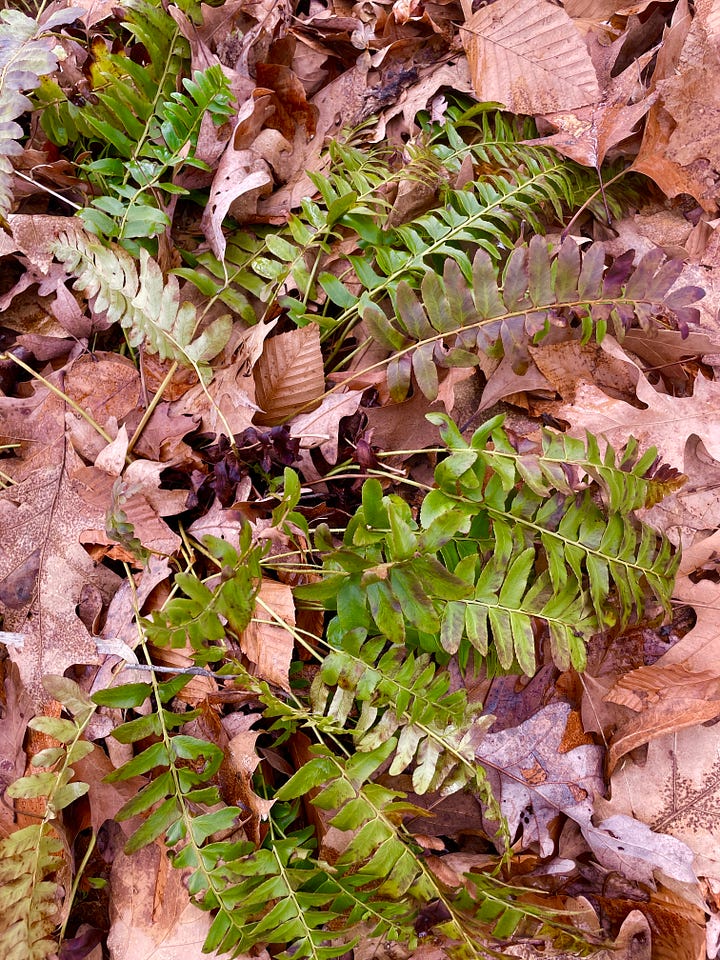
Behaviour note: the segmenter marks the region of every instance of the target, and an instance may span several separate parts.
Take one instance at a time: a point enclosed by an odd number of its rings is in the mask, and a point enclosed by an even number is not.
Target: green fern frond
[[[239,552],[222,539],[210,536],[204,538],[205,547],[223,570],[222,582],[213,590],[190,574],[178,573],[175,578],[176,585],[186,596],[175,596],[165,604],[162,610],[153,612],[151,618],[143,623],[151,634],[154,646],[184,648],[189,645],[195,653],[196,662],[204,664],[222,659],[225,650],[220,642],[230,632],[239,638],[251,620],[262,575],[260,567],[261,547],[250,544],[250,527],[244,527],[240,536]]]
[[[396,644],[388,647],[384,636],[361,642],[362,630],[336,637],[337,647],[322,663],[310,689],[310,703],[314,712],[332,718],[340,729],[348,728],[359,751],[371,751],[392,740],[395,744],[389,774],[397,775],[413,764],[412,784],[417,795],[432,791],[447,795],[477,781],[479,770],[475,758],[476,748],[488,723],[480,721],[481,705],[468,703],[465,690],[449,693],[450,677],[446,670],[438,670],[428,654],[417,656]],[[336,630],[331,629],[327,636],[331,643]]]
[[[160,356],[193,366],[201,376],[210,376],[209,361],[223,349],[230,335],[232,324],[231,317],[225,316],[214,320],[196,337],[200,321],[195,306],[189,302],[182,302],[177,277],[171,276],[165,280],[158,265],[143,248],[140,252],[140,270],[138,274],[134,258],[119,247],[104,247],[79,231],[62,235],[53,245],[53,254],[65,267],[68,274],[77,277],[74,287],[94,299],[94,311],[106,313],[111,322],[119,321],[127,331],[129,343],[134,347],[146,342],[149,349]]]
[[[22,148],[18,142],[23,135],[23,128],[14,121],[33,106],[25,94],[35,89],[40,83],[40,77],[53,73],[57,67],[58,59],[50,32],[60,26],[72,22],[75,18],[77,11],[60,10],[48,17],[33,19],[18,10],[7,9],[0,11],[0,115],[3,121],[0,131],[0,217],[5,218],[10,213],[13,199],[12,184],[12,164],[8,157],[22,153]]]
[[[417,522],[406,503],[397,497],[383,495],[378,481],[365,481],[362,506],[347,527],[342,548],[328,552],[323,582],[296,589],[300,598],[321,600],[338,614],[328,629],[328,640],[342,651],[359,649],[356,638],[379,637],[433,651],[459,652],[464,661],[473,647],[482,657],[493,651],[504,670],[516,663],[528,676],[535,672],[535,623],[543,622],[549,631],[554,661],[562,668],[584,666],[586,641],[599,630],[642,614],[650,597],[667,609],[679,558],[666,538],[633,519],[630,511],[655,502],[685,479],[667,468],[656,468],[654,449],[638,460],[636,443],[619,456],[610,448],[603,458],[594,437],[584,443],[545,433],[541,452],[519,454],[496,418],[477,430],[469,445],[449,419],[433,415],[451,452],[435,469],[437,487],[425,496]],[[346,713],[357,690],[375,690],[368,659],[363,664],[348,666],[331,706]],[[597,483],[609,503],[601,509],[593,495]],[[607,602],[610,594],[616,597],[616,613]],[[389,726],[395,721],[388,701]]]
[[[61,146],[72,143],[76,151],[96,153],[100,143],[106,155],[83,166],[97,195],[80,215],[89,229],[110,239],[152,238],[170,226],[165,204],[158,203],[158,196],[188,193],[173,181],[174,172],[183,165],[205,166],[194,156],[202,118],[208,114],[219,126],[232,116],[230,85],[220,66],[214,65],[203,71],[196,71],[191,80],[184,76],[189,62],[189,47],[173,18],[160,5],[143,0],[135,0],[127,6],[124,26],[143,46],[147,62],[136,63],[127,52],[110,53],[96,41],[91,73],[92,93],[81,107],[69,100],[54,80],[45,80],[36,96],[45,133],[51,141]],[[128,241],[127,246],[134,249],[138,245]],[[175,89],[180,82],[184,90]]]
[[[319,195],[317,200],[304,200],[300,214],[293,216],[286,228],[261,231],[256,237],[244,230],[231,236],[228,247],[231,266],[226,274],[214,256],[203,253],[181,272],[207,295],[221,297],[238,296],[246,309],[248,293],[266,306],[274,303],[288,286],[297,288],[298,296],[283,294],[281,302],[297,325],[319,320],[329,330],[350,326],[359,319],[367,303],[393,293],[401,279],[414,284],[429,269],[439,270],[447,257],[454,258],[468,276],[471,270],[466,247],[482,245],[496,258],[510,249],[523,219],[540,229],[540,218],[545,208],[559,215],[564,205],[576,205],[592,193],[592,182],[586,171],[560,158],[551,150],[518,144],[516,134],[497,114],[497,126],[507,137],[504,156],[508,163],[490,173],[478,172],[478,180],[459,191],[448,188],[447,180],[466,159],[482,164],[482,146],[451,133],[451,123],[444,130],[452,140],[452,163],[439,135],[428,146],[411,150],[410,163],[393,167],[386,153],[333,142],[328,149],[330,165],[324,174],[311,174]],[[386,195],[390,184],[414,178],[437,186],[435,209],[397,228],[382,228],[391,207]],[[365,292],[356,295],[333,273],[322,268],[334,240],[354,238],[360,251],[347,257],[346,270]],[[496,136],[494,124],[488,120],[487,136]]]
[[[413,375],[420,389],[430,400],[438,396],[438,368],[475,365],[480,352],[493,356],[507,356],[519,373],[528,366],[527,343],[540,341],[553,327],[578,328],[584,342],[593,336],[601,342],[610,323],[619,339],[634,322],[648,330],[661,319],[683,330],[700,317],[692,305],[705,294],[701,288],[689,286],[668,293],[682,270],[681,261],[665,261],[661,249],[653,250],[633,269],[631,257],[623,255],[606,268],[602,244],[591,245],[582,256],[575,242],[569,237],[552,253],[543,237],[534,236],[528,245],[517,247],[508,258],[499,284],[495,265],[485,249],[478,249],[467,277],[453,257],[446,260],[442,277],[433,271],[427,272],[420,283],[420,300],[405,279],[398,283],[391,315],[374,303],[365,304],[362,315],[374,338],[394,353],[388,363],[388,382],[393,400],[400,401],[408,395]]]
[[[65,847],[53,825],[62,810],[88,792],[88,784],[74,780],[73,763],[89,755],[97,747],[82,738],[95,707],[76,684],[64,677],[44,677],[44,683],[50,695],[59,700],[73,720],[42,716],[30,719],[29,727],[58,741],[58,746],[44,749],[32,758],[32,766],[46,768],[13,781],[7,789],[7,796],[14,799],[45,798],[45,812],[39,823],[21,829],[0,841],[0,953],[9,960],[43,960],[56,955],[58,945],[54,933],[60,918],[62,891],[55,874],[66,864]]]

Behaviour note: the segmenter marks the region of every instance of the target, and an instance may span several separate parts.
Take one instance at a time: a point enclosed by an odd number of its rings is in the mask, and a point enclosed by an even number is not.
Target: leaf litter
[[[153,43],[142,35],[142,4],[128,3],[130,58],[112,41],[124,19],[116,5],[55,2],[43,11],[4,11],[0,99],[8,121],[0,137],[3,290],[0,336],[0,603],[3,676],[0,839],[11,842],[28,821],[18,784],[34,770],[58,770],[60,722],[81,725],[90,693],[107,694],[82,737],[97,741],[89,757],[76,757],[64,788],[36,814],[63,846],[54,879],[86,855],[92,872],[77,877],[92,912],[46,900],[51,929],[63,923],[63,942],[35,941],[31,956],[146,958],[226,954],[210,913],[197,907],[197,873],[174,866],[159,807],[137,806],[132,797],[152,783],[140,749],[158,742],[149,702],[112,700],[142,657],[151,657],[158,680],[196,673],[165,707],[186,712],[184,777],[203,774],[194,736],[218,749],[208,834],[282,855],[287,802],[273,797],[291,775],[333,763],[282,711],[298,691],[323,689],[329,700],[323,728],[343,752],[356,750],[344,724],[358,713],[365,742],[352,763],[375,763],[376,821],[392,796],[407,798],[381,822],[401,824],[446,890],[487,891],[480,938],[487,949],[563,943],[519,928],[515,916],[545,902],[582,941],[584,931],[623,956],[717,957],[719,900],[717,724],[720,713],[718,556],[717,320],[712,308],[717,239],[717,11],[712,3],[457,3],[274,4],[241,0],[170,7],[167,63],[184,63],[186,85],[167,87],[150,137],[131,110],[152,112]],[[464,436],[500,408],[519,451],[538,439],[540,421],[621,451],[632,436],[688,481],[641,516],[683,550],[669,624],[655,610],[631,624],[607,623],[589,643],[586,673],[556,667],[540,625],[506,620],[516,640],[528,630],[542,657],[535,680],[469,660],[457,616],[464,586],[458,572],[441,619],[422,602],[426,584],[414,574],[394,579],[380,553],[367,563],[339,539],[363,503],[362,478],[375,474],[416,513],[440,452],[428,413],[452,415]],[[378,670],[364,668],[365,693],[352,700],[361,657],[353,635],[369,614],[344,587],[338,622],[348,635],[347,662],[316,668],[325,643],[323,611],[298,599],[321,578],[312,554],[320,541],[335,544],[338,568],[372,583],[370,607],[395,628],[408,608],[415,636],[430,622],[443,638],[449,686],[485,707],[465,740],[450,719],[435,741],[409,722],[391,766],[388,736],[373,728]],[[595,170],[595,186],[553,247],[570,252],[566,232],[601,254],[560,253],[556,291],[537,253],[507,255],[521,241],[506,213],[453,235],[453,217],[471,217],[469,183],[508,168],[502,134],[482,155],[460,145],[462,122],[480,139],[489,111],[472,112],[474,100],[534,118],[536,128],[514,138],[516,163],[534,175],[541,148]],[[330,877],[369,834],[365,797],[352,774],[298,794]],[[617,336],[590,343],[579,317],[537,308],[562,301],[563,269],[588,288],[599,255],[609,296],[628,300],[593,314]],[[419,913],[414,929],[433,941],[402,944],[403,957],[451,956],[459,931],[440,895]],[[450,774],[438,794],[412,791],[435,774],[443,738],[488,772],[484,782]],[[388,858],[387,896],[420,890],[406,860],[391,858],[391,834],[367,856]],[[408,567],[422,547],[402,513],[390,511],[391,547]],[[335,164],[327,143],[335,137],[363,150],[381,145],[383,166]],[[660,272],[676,286],[649,292],[675,322],[652,327],[638,278],[661,287]],[[493,873],[524,890],[493,913],[485,883]],[[231,102],[197,113],[208,67]],[[114,76],[141,78],[131,108],[111,99]],[[253,956],[276,955],[261,916],[254,915]],[[268,564],[258,590],[227,551]],[[475,262],[475,301],[457,300],[473,271],[462,245],[488,252]],[[552,198],[528,222],[553,242]],[[98,141],[118,150],[121,166],[79,150]],[[169,647],[144,643],[148,621],[172,638]],[[383,716],[389,730],[409,707],[402,695]],[[189,609],[197,626],[180,637],[172,618]],[[122,850],[137,828],[151,841],[132,856]],[[0,939],[17,944],[14,901]],[[585,481],[566,465],[568,489],[579,498]],[[458,306],[477,317],[473,332],[457,326]],[[267,886],[266,904],[283,905],[278,879]],[[38,718],[55,736],[41,742],[27,721]],[[202,582],[190,576],[199,557],[212,561]],[[143,737],[120,733],[124,719],[145,726]],[[53,676],[73,678],[59,705]],[[647,178],[621,193],[628,168]],[[472,455],[466,456],[452,482],[466,481]],[[700,327],[690,311],[706,289]],[[329,901],[305,889],[306,909]],[[356,937],[346,946],[361,960],[365,944]],[[90,50],[73,24],[95,33]],[[493,279],[498,258],[515,265]],[[181,128],[196,106],[196,130]],[[247,616],[233,622],[239,595]],[[445,276],[445,290],[421,276]]]

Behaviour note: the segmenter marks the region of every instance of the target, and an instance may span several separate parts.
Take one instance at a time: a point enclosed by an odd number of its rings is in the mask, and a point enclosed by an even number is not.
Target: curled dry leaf
[[[258,596],[252,621],[240,637],[240,647],[253,665],[255,675],[286,690],[290,689],[289,670],[295,642],[291,630],[295,624],[295,610],[292,589],[284,584],[268,580],[263,580]]]

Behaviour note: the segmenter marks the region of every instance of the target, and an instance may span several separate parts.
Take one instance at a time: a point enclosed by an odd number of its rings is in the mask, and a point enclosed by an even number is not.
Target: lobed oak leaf
[[[716,724],[708,727],[700,725],[664,735],[650,742],[643,765],[627,761],[613,773],[611,781],[612,800],[597,799],[596,808],[598,817],[631,816],[687,845],[695,855],[695,871],[700,876],[720,879],[720,739],[720,727]]]
[[[79,542],[84,530],[104,527],[106,512],[86,502],[73,479],[73,473],[81,465],[72,447],[67,442],[53,450],[59,461],[37,469],[22,482],[0,492],[0,541],[6,546],[0,555],[0,609],[6,630],[24,634],[24,648],[10,648],[10,655],[18,665],[26,690],[37,705],[49,699],[42,685],[42,677],[48,674],[62,675],[71,664],[97,663],[97,650],[91,634],[79,616],[79,606],[84,589],[97,588],[102,602],[108,602],[119,584],[119,577],[107,568],[94,562]]]
[[[610,397],[592,383],[584,380],[578,383],[574,402],[557,405],[552,414],[573,424],[570,431],[575,436],[584,437],[586,431],[593,433],[602,443],[607,442],[617,449],[623,448],[629,436],[634,436],[643,448],[657,447],[660,459],[685,473],[686,448],[690,437],[694,435],[701,439],[708,453],[716,460],[720,460],[720,432],[718,428],[718,412],[720,408],[720,384],[698,376],[692,397],[674,397],[658,393],[638,368],[636,391],[637,399],[645,405],[644,410],[618,399]],[[608,344],[607,349],[617,349]]]

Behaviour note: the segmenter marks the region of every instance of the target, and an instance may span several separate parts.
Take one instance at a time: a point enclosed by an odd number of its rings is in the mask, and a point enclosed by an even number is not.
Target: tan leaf
[[[317,407],[324,389],[324,373],[319,331],[319,327],[315,323],[281,334],[265,341],[264,350],[253,371],[256,388],[256,399],[263,411],[254,417],[256,423],[270,426],[282,423],[297,414]]]
[[[606,701],[630,708],[638,714],[619,726],[610,743],[607,762],[609,773],[614,770],[621,757],[637,747],[665,734],[675,732],[711,720],[720,715],[720,669],[695,672],[682,663],[664,664],[662,658],[657,663],[636,669],[620,677],[605,697]]]
[[[477,100],[499,102],[512,112],[533,114],[575,109],[595,103],[599,98],[599,88],[594,67],[582,38],[567,13],[560,7],[546,0],[497,0],[470,16],[460,31],[467,55]]]
[[[604,818],[618,813],[630,815],[686,843],[695,852],[695,868],[698,875],[720,879],[720,759],[720,724],[709,726],[697,726],[666,735],[650,742],[645,762],[641,765],[626,760],[614,773],[611,781],[612,797],[610,801],[598,798],[596,802],[597,815]]]
[[[329,394],[313,412],[301,414],[293,418],[289,425],[292,435],[301,439],[301,448],[306,449],[318,447],[327,462],[334,465],[337,461],[338,451],[338,432],[341,419],[352,415],[356,412],[364,391],[348,391]]]
[[[249,814],[249,818],[243,822],[249,838],[256,844],[260,844],[260,822],[267,821],[271,809],[275,801],[261,798],[253,789],[252,780],[254,772],[261,760],[256,752],[256,741],[261,732],[248,730],[240,732],[230,739],[226,749],[227,768],[224,772],[226,777],[230,771],[234,780],[232,802],[245,807]]]
[[[217,434],[221,433],[232,436],[241,433],[252,424],[252,418],[259,409],[255,401],[255,387],[252,377],[245,376],[243,370],[244,365],[241,361],[215,371],[212,381],[205,387],[199,384],[187,391],[181,399],[172,403],[170,409],[173,416],[192,416],[200,418],[199,429],[203,432]]]
[[[120,582],[118,576],[105,567],[94,563],[79,542],[79,536],[88,528],[105,528],[105,511],[88,504],[79,494],[71,475],[80,462],[67,442],[62,448],[54,447],[60,461],[37,470],[25,481],[0,492],[0,541],[4,547],[0,554],[0,613],[4,618],[4,629],[24,634],[24,649],[10,648],[10,655],[17,663],[28,694],[39,704],[49,699],[40,682],[46,674],[62,675],[71,664],[97,663],[96,645],[78,614],[78,607],[84,589],[94,585],[107,603]]]
[[[158,841],[129,856],[120,851],[115,854],[110,877],[110,930],[106,941],[111,960],[192,960],[204,960],[221,956],[216,952],[208,954],[202,952],[202,946],[209,931],[212,920],[211,915],[192,904],[183,881],[183,871],[172,869],[165,846]]]
[[[571,710],[567,703],[554,703],[544,708],[519,726],[486,735],[477,752],[478,761],[486,769],[489,781],[500,804],[511,835],[521,829],[523,849],[532,843],[539,843],[542,856],[549,855],[555,846],[549,832],[549,825],[562,812],[582,825],[591,823],[593,796],[603,790],[601,747],[585,744],[566,751],[561,749]]]
[[[211,248],[219,260],[223,260],[226,247],[225,237],[222,231],[222,223],[232,204],[241,196],[251,205],[256,204],[259,197],[272,192],[273,175],[267,162],[251,148],[268,116],[273,112],[269,96],[247,100],[240,110],[233,134],[223,154],[213,180],[201,222],[201,226]]]
[[[553,410],[554,415],[571,423],[573,435],[584,437],[586,429],[617,449],[622,448],[631,435],[639,440],[641,448],[656,446],[663,461],[685,473],[685,451],[689,436],[695,434],[702,440],[709,454],[720,461],[720,432],[717,425],[720,412],[720,385],[701,376],[696,379],[693,397],[678,398],[658,393],[638,369],[637,397],[647,408],[639,409],[623,401],[610,397],[591,383],[583,380],[578,384],[574,403],[561,404]]]
[[[255,675],[286,690],[290,690],[289,671],[294,645],[293,635],[283,622],[291,628],[295,626],[295,611],[292,591],[289,586],[275,581],[263,580],[256,603],[253,619],[240,638],[240,647],[253,665]]]

